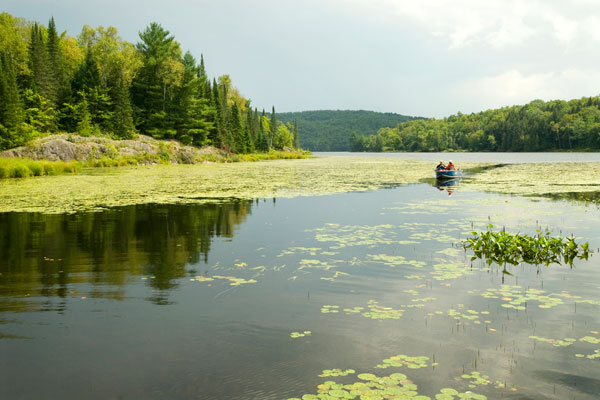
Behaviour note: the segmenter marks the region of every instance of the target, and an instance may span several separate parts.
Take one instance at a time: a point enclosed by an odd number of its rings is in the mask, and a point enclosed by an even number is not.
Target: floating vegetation
[[[323,227],[307,230],[310,232],[316,232],[315,239],[321,242],[331,242],[336,244],[329,249],[339,249],[351,246],[374,246],[382,244],[399,244],[395,237],[396,228],[392,225],[386,224],[373,226],[347,225],[343,226],[333,223],[326,223]]]
[[[538,307],[546,309],[559,305],[564,304],[563,300],[558,297],[551,297],[551,295],[544,295],[545,291],[536,289],[530,288],[523,292],[521,286],[515,285],[502,285],[500,289],[489,289],[481,294],[484,298],[500,298],[507,303],[502,304],[502,307],[507,308],[511,308],[519,310],[525,310],[526,308],[525,304],[528,302],[539,302]]]
[[[289,248],[284,250],[276,257],[282,257],[288,255],[292,255],[300,253],[306,253],[312,256],[316,256],[321,249],[322,248],[313,247],[309,248],[305,247],[291,247]]]
[[[582,342],[585,342],[593,344],[597,344],[600,343],[600,338],[598,338],[590,336],[585,336],[585,337],[578,339]]]
[[[149,203],[203,203],[212,199],[235,198],[245,199],[306,196],[370,190],[417,182],[431,174],[431,165],[428,161],[410,160],[391,157],[370,157],[351,156],[347,157],[322,157],[300,160],[280,160],[251,163],[140,166],[116,169],[96,170],[75,175],[45,176],[21,180],[1,180],[0,185],[0,212],[23,211],[58,213],[97,209],[103,207]]]
[[[426,278],[425,277],[425,275],[418,275],[412,274],[414,275],[405,275],[404,277],[409,280],[417,279],[415,280],[417,280]]]
[[[234,276],[213,276],[213,278],[218,279],[222,279],[227,280],[230,282],[230,286],[239,286],[245,284],[252,283],[256,283],[257,281],[253,279],[245,280],[247,279],[232,277]]]
[[[596,162],[582,163],[575,163],[565,162],[560,164],[560,173],[548,173],[549,169],[557,164],[539,163],[508,164],[498,168],[493,168],[476,174],[463,181],[462,189],[486,191],[523,195],[538,195],[574,192],[600,192],[600,164]]]
[[[356,377],[360,380],[346,384],[328,380],[317,386],[317,394],[305,394],[299,398],[289,398],[286,400],[300,400],[349,399],[372,400],[394,399],[399,400],[433,400],[429,397],[418,393],[418,386],[404,374],[400,373],[394,373],[387,376],[380,376],[370,373],[359,373]],[[452,388],[442,388],[439,393],[435,395],[435,400],[449,400],[460,399],[487,400],[486,396],[469,391],[461,392]],[[352,370],[324,370],[320,377],[339,376],[346,376],[334,371],[349,372],[347,375],[356,373]],[[338,375],[333,375],[325,374],[326,371],[331,371],[331,373],[338,373]]]
[[[318,376],[321,377],[329,377],[346,376],[350,374],[355,374],[356,371],[353,369],[341,370],[343,369],[326,369]]]
[[[425,297],[423,298],[419,298],[411,299],[412,302],[429,302],[434,301],[437,299],[434,297]]]
[[[336,266],[324,261],[315,259],[302,259],[300,262],[300,266],[297,270],[310,269],[317,269],[326,270],[326,271],[336,267]]]
[[[339,306],[337,305],[323,305],[321,309],[321,313],[338,313],[339,311]]]
[[[214,278],[202,276],[195,276],[194,278],[190,278],[190,281],[205,282],[214,281]]]
[[[333,282],[336,282],[336,279],[341,276],[349,276],[350,274],[340,271],[336,271],[333,276],[329,277],[320,277],[321,280],[325,280]]]
[[[415,240],[430,240],[437,241],[443,243],[453,243],[457,241],[457,239],[451,236],[434,231],[424,233],[415,233],[411,234],[409,238]]]
[[[524,234],[512,234],[505,231],[492,231],[493,225],[489,223],[487,231],[478,233],[474,231],[470,233],[474,236],[462,241],[464,249],[472,249],[474,254],[470,261],[477,259],[485,259],[489,266],[494,262],[500,265],[512,264],[517,265],[522,262],[538,265],[543,264],[548,265],[552,263],[564,263],[572,266],[575,259],[588,259],[591,252],[588,241],[580,246],[573,237],[552,237],[549,231],[543,232],[540,229],[536,230],[537,235],[531,236]]]
[[[382,364],[378,364],[375,368],[403,367],[406,367],[410,369],[417,369],[424,368],[428,366],[427,362],[429,359],[429,357],[421,356],[409,356],[401,354],[383,360]]]
[[[443,263],[434,265],[434,271],[429,273],[433,275],[433,279],[440,281],[456,279],[464,275],[469,275],[473,273],[469,266],[459,262],[453,263]]]
[[[505,386],[504,382],[498,381],[494,382],[488,378],[490,377],[486,375],[481,375],[481,373],[477,371],[474,371],[469,374],[465,374],[461,375],[462,380],[463,379],[469,380],[469,387],[474,388],[478,386],[483,386],[495,384],[495,388],[504,388]]]
[[[388,266],[393,267],[400,265],[408,265],[412,266],[416,268],[421,268],[427,264],[422,261],[412,260],[408,260],[402,256],[392,256],[384,254],[368,254],[367,257],[368,261],[373,262],[381,263]]]
[[[452,317],[457,321],[461,320],[465,320],[478,322],[479,317],[479,313],[477,311],[473,310],[467,310],[466,314],[462,312],[455,309],[450,309],[447,311],[447,315]]]
[[[362,316],[369,318],[378,320],[389,319],[398,319],[403,316],[404,310],[400,309],[394,309],[390,307],[384,307],[379,305],[377,301],[373,300],[369,300],[367,308],[368,307],[369,311],[362,313]]]
[[[401,309],[394,309],[390,307],[386,307],[379,305],[377,301],[373,300],[370,300],[367,305],[367,310],[363,307],[344,308],[343,311],[347,314],[360,314],[364,317],[377,320],[390,319],[399,319],[405,311]],[[321,313],[339,313],[339,306],[335,305],[324,305],[321,309]]]
[[[576,357],[581,358],[593,359],[600,358],[600,349],[598,349],[594,351],[594,353],[588,355],[580,354],[575,354]]]
[[[566,347],[571,345],[576,342],[576,339],[571,338],[557,339],[546,338],[537,336],[529,336],[530,339],[534,340],[551,344],[556,347]],[[582,340],[583,342],[583,339],[579,339]]]
[[[294,339],[303,337],[308,336],[310,336],[312,332],[307,330],[308,331],[298,332],[292,332],[290,333],[290,337]]]

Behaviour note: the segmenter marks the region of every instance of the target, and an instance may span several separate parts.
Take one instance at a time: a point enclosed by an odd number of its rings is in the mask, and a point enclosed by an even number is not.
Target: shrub
[[[35,161],[31,161],[26,163],[26,167],[30,170],[33,176],[40,176],[44,174],[44,170],[43,165],[39,162]]]
[[[17,163],[17,164],[12,165],[9,171],[9,177],[20,178],[22,178],[27,177],[32,175],[32,173],[26,166],[21,163]]]

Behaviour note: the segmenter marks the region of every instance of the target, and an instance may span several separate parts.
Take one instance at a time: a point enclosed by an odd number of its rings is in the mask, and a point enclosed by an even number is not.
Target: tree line
[[[401,122],[417,118],[393,113],[385,113],[362,110],[318,110],[316,111],[309,111],[282,113],[277,115],[282,121],[290,123],[297,121],[301,128],[301,147],[313,151],[349,151],[348,138],[355,132],[360,132],[364,135],[375,134],[380,128],[394,126]]]
[[[600,149],[600,95],[567,101],[561,100],[546,101],[535,100],[527,104],[501,108],[470,114],[459,113],[442,119],[415,120],[400,123],[394,128],[383,128],[373,135],[352,134],[349,141],[351,151],[369,151],[373,152],[392,151],[427,152],[450,151],[541,151],[596,150]]]
[[[199,146],[211,145],[235,153],[246,153],[287,148],[299,148],[297,122],[285,124],[277,119],[274,106],[269,114],[251,107],[251,101],[243,97],[233,85],[228,75],[210,79],[207,75],[202,54],[199,61],[189,52],[183,53],[180,45],[169,32],[157,23],[152,23],[139,33],[139,42],[132,44],[122,39],[114,27],[91,27],[86,25],[76,38],[58,32],[53,17],[47,27],[6,13],[0,13],[0,150],[22,145],[39,136],[59,132],[72,132],[85,136],[103,134],[116,138],[129,139],[137,133],[147,134],[158,139],[176,139],[185,144]]]

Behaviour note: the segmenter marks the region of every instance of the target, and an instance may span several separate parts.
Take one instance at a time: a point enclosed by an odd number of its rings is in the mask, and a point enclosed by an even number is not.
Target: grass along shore
[[[158,140],[140,134],[133,140],[115,140],[101,136],[84,137],[76,135],[59,134],[37,139],[28,145],[0,152],[0,179],[51,175],[74,174],[90,168],[125,167],[139,165],[219,163],[246,162],[283,159],[305,159],[311,152],[289,149],[282,151],[272,150],[266,153],[235,154],[211,147],[198,148],[184,145],[176,141]]]

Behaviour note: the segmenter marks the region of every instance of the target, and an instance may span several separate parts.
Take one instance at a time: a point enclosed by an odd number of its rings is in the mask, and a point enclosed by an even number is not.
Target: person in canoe
[[[438,165],[436,166],[435,170],[445,170],[446,168],[446,167],[443,162],[444,161],[440,161]]]
[[[452,170],[452,171],[456,170],[454,165],[452,161],[453,160],[449,160],[449,161],[448,165],[444,168],[447,170]]]

